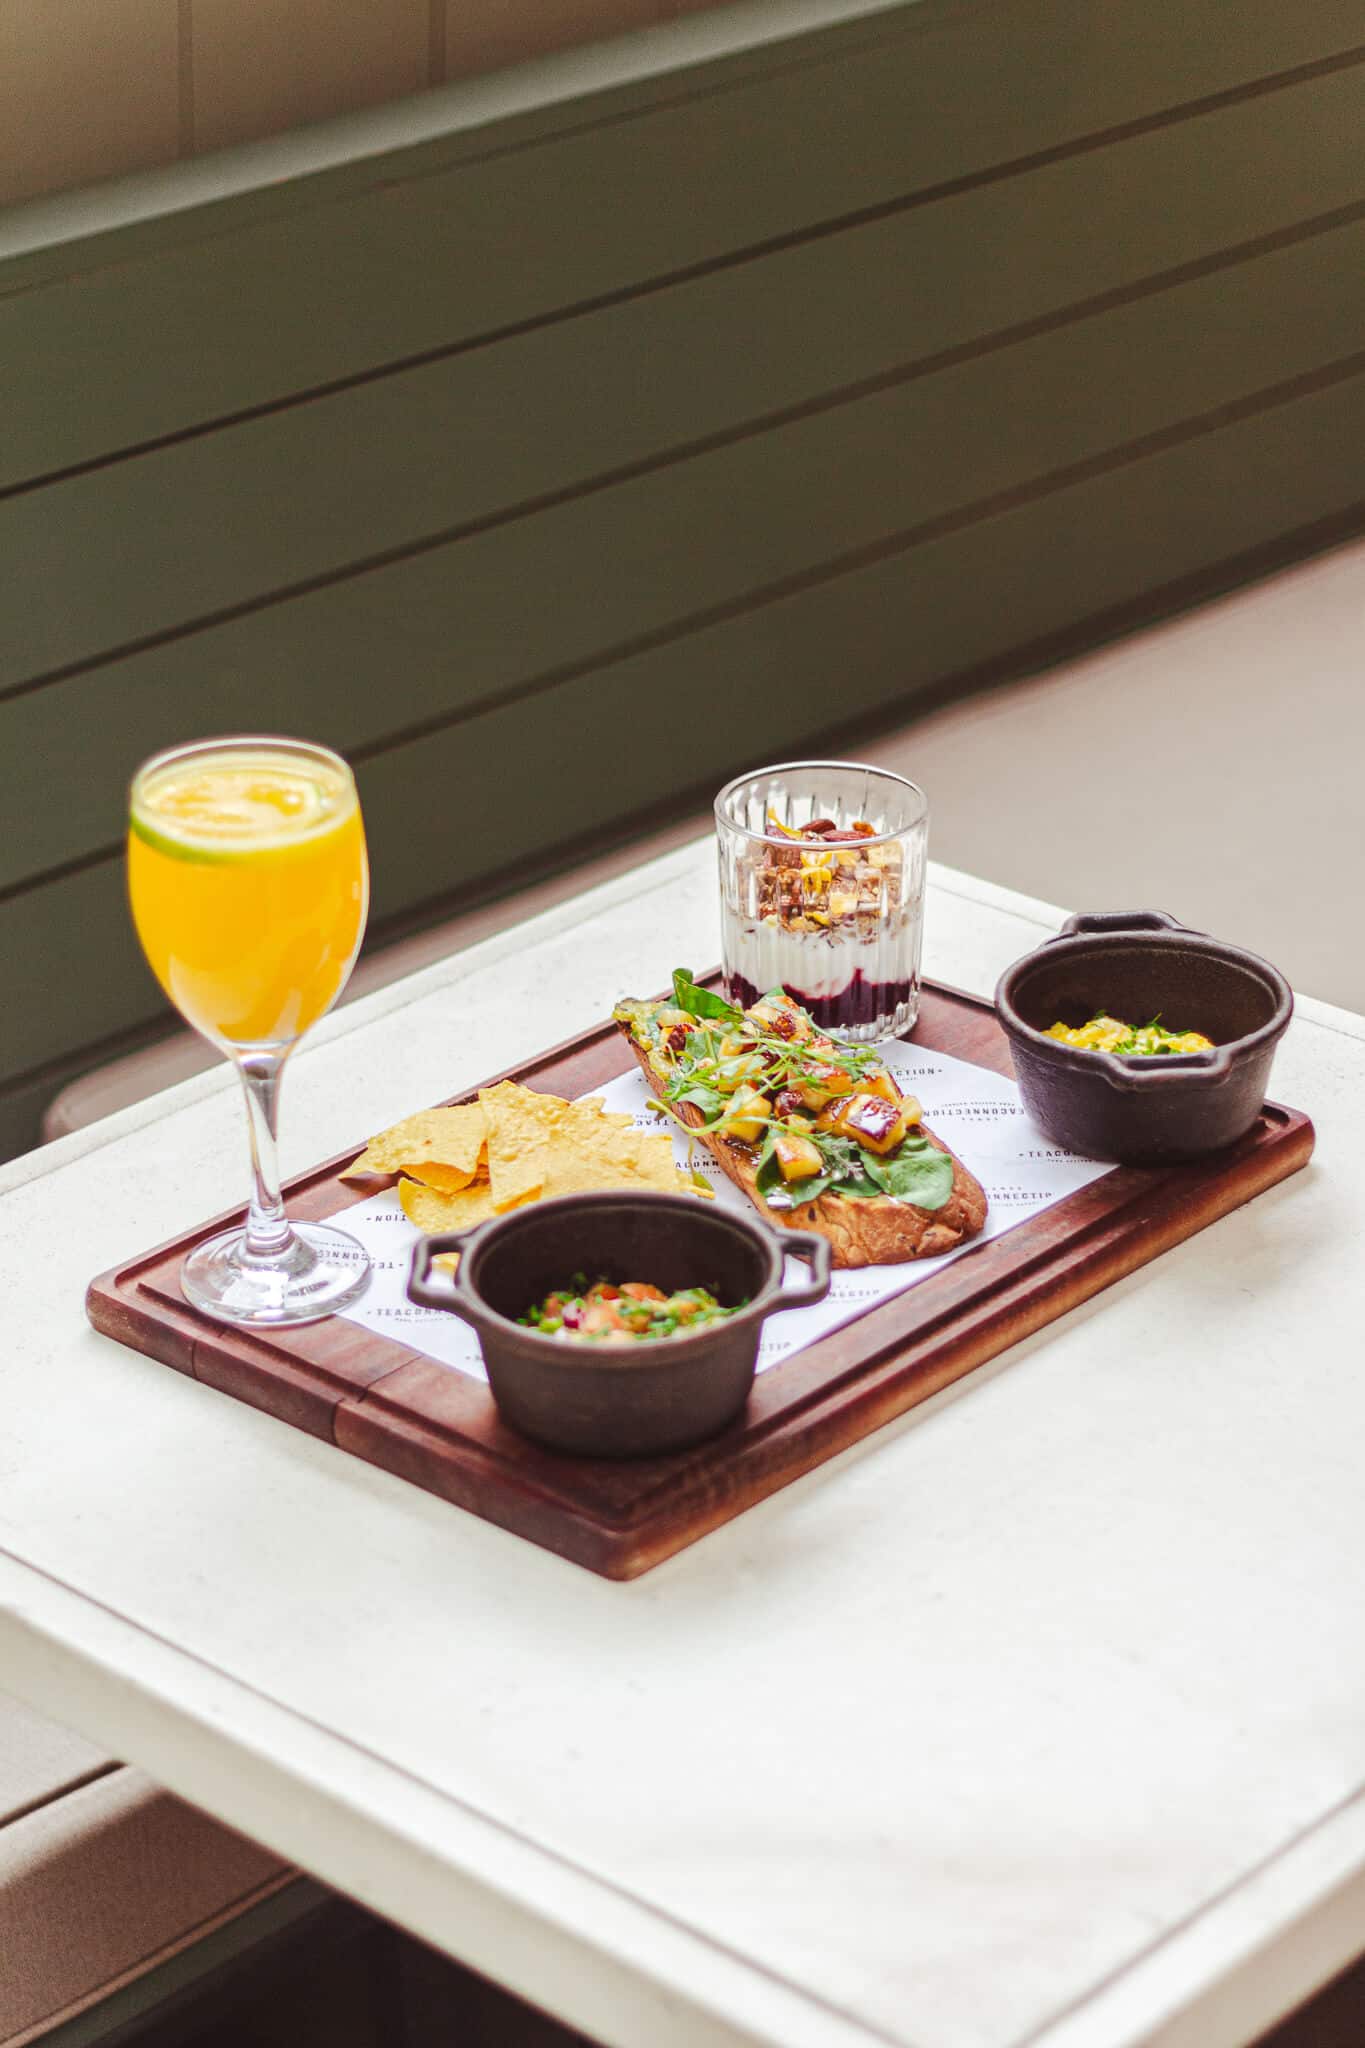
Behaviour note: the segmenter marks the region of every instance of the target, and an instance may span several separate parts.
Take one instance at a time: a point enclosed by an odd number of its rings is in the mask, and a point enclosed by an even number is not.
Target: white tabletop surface
[[[1319,1150],[1309,1169],[636,1582],[608,1583],[90,1332],[81,1313],[86,1279],[230,1202],[243,1172],[242,1112],[229,1075],[206,1075],[0,1171],[0,1681],[325,1879],[617,2048],[767,2043],[773,2048],[1123,2048],[1239,2045],[1365,1944],[1365,1629],[1361,1629],[1365,1427],[1365,1021],[1305,1000],[1277,1059],[1274,1093],[1315,1116]],[[341,1012],[299,1056],[285,1093],[285,1170],[294,1171],[602,1016],[616,996],[718,955],[710,847],[702,842]],[[1057,926],[1057,911],[938,869],[929,905],[927,971],[986,994],[1003,965]]]

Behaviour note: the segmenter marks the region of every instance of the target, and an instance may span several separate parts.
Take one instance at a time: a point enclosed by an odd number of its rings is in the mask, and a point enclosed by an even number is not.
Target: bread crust
[[[781,1213],[769,1208],[759,1193],[750,1149],[717,1133],[697,1134],[727,1175],[775,1226],[810,1230],[831,1240],[833,1265],[840,1269],[899,1263],[949,1252],[982,1230],[988,1202],[979,1181],[927,1126],[920,1124],[916,1129],[953,1162],[955,1184],[944,1206],[932,1212],[886,1196],[855,1202],[830,1193]],[[660,1095],[664,1085],[626,1023],[617,1022],[653,1094]],[[706,1120],[695,1104],[679,1103],[676,1111],[694,1129]]]

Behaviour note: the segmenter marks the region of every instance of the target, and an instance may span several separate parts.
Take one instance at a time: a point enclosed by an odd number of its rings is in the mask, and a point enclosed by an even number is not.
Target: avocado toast
[[[769,1221],[818,1232],[830,1239],[837,1268],[892,1264],[949,1252],[982,1229],[986,1197],[978,1181],[922,1123],[916,1099],[903,1095],[874,1048],[839,1043],[820,1033],[808,1014],[782,990],[774,990],[743,1011],[677,970],[671,1002],[623,1001],[614,1012],[660,1108],[696,1136]]]

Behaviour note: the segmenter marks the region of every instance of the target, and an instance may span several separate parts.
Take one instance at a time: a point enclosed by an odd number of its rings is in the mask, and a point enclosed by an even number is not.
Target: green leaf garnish
[[[792,1207],[814,1200],[837,1185],[831,1176],[827,1174],[793,1181],[780,1183],[781,1190],[789,1199]]]
[[[893,1154],[881,1158],[870,1152],[865,1155],[864,1169],[885,1194],[927,1210],[937,1210],[947,1202],[953,1190],[954,1172],[951,1158],[923,1138],[906,1138]]]
[[[688,1102],[701,1110],[708,1123],[723,1116],[728,1106],[729,1098],[704,1082],[696,1080],[677,1092],[670,1089],[669,1098],[671,1102]]]
[[[702,1019],[708,1018],[735,1024],[743,1022],[743,1013],[717,994],[700,986],[694,981],[690,969],[677,968],[673,974],[674,1006],[689,1015]]]

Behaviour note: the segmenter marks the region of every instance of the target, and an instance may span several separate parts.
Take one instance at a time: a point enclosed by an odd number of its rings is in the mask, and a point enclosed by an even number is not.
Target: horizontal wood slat
[[[876,379],[1216,254],[1232,244],[1289,230],[1307,213],[1365,203],[1365,69],[1227,110],[1060,165],[638,300],[0,501],[0,558],[29,601],[0,613],[0,689],[268,595],[584,485],[622,466],[668,460],[672,452]],[[1207,285],[1209,296],[1258,290],[1257,274]],[[1310,120],[1322,146],[1307,160],[1301,138]],[[1291,274],[1332,257],[1284,258]],[[1032,344],[1031,362],[1055,344]],[[1058,222],[1084,223],[1059,237]]]
[[[640,810],[787,742],[786,704],[823,704],[823,723],[805,728],[811,739],[865,716],[905,718],[919,692],[1036,640],[1329,514],[1361,507],[1358,449],[1365,427],[1365,374],[1190,439],[976,524],[597,670],[538,698],[530,718],[505,709],[380,755],[360,767],[362,794],[375,850],[375,918],[496,878],[510,847],[529,855],[581,835],[602,812],[601,733],[617,733],[628,778],[621,809]],[[128,926],[121,860],[116,858],[0,905],[0,940],[9,1000],[0,1018],[0,1073],[13,1073],[89,1042],[94,988],[103,1031],[129,1029],[157,1014],[155,993]]]
[[[45,1112],[67,1082],[103,1060],[93,1055],[86,1059],[43,1070],[39,1075],[0,1087],[0,1160],[8,1161],[42,1143],[42,1123]]]
[[[0,888],[105,846],[122,828],[122,784],[139,759],[158,745],[215,731],[286,725],[350,749],[371,747],[412,724],[461,714],[497,695],[537,688],[563,668],[591,665],[622,645],[677,631],[713,609],[738,606],[777,583],[826,576],[861,550],[1012,491],[1336,360],[1362,344],[1358,311],[1341,278],[1365,273],[1365,220],[1026,341],[551,508],[21,696],[0,710],[9,744],[0,754],[0,808],[10,824],[0,849]],[[17,544],[8,552],[33,630],[80,583],[83,536],[75,531],[65,566],[43,575]],[[122,565],[145,537],[135,533],[107,565],[99,602],[111,611],[123,594]],[[793,731],[824,723],[824,695],[786,697]],[[159,585],[149,573],[143,587],[149,605]]]
[[[165,174],[165,218],[88,234],[6,263],[0,228],[0,362],[22,405],[6,405],[0,488],[431,351],[449,348],[759,246],[1000,169],[1034,153],[1068,149],[1213,96],[1247,91],[1298,67],[1340,60],[1365,42],[1357,0],[1318,0],[1311,10],[1248,0],[1199,22],[1184,0],[1095,8],[1092,0],[987,6],[920,0],[828,36],[800,37],[695,65],[681,24],[679,70],[529,116],[465,126],[482,101],[478,85],[448,93],[450,135],[287,183],[276,175],[228,196],[184,210],[176,173]],[[117,216],[91,202],[91,223]],[[374,150],[374,122],[356,128]]]
[[[389,819],[387,869],[378,902],[417,901],[426,878],[445,876],[506,829],[509,800],[523,838],[528,828],[548,849],[556,817],[563,837],[591,823],[592,793],[600,784],[600,734],[615,734],[635,807],[723,776],[861,718],[904,723],[923,694],[1089,615],[1128,603],[1165,581],[1214,567],[1230,548],[1249,551],[1299,521],[1365,504],[1357,452],[1365,439],[1365,373],[1329,389],[1128,464],[807,590],[799,591],[578,679],[536,700],[531,718],[506,709],[384,753],[361,769],[366,804],[376,821]],[[411,792],[417,787],[452,791],[452,816],[428,804],[414,817]]]

